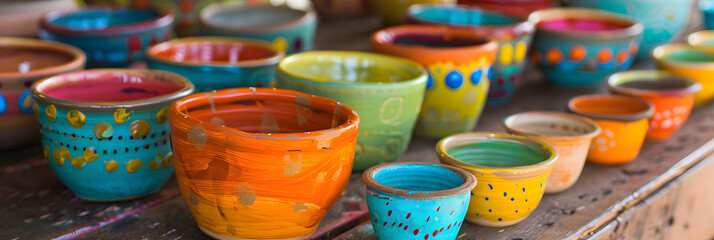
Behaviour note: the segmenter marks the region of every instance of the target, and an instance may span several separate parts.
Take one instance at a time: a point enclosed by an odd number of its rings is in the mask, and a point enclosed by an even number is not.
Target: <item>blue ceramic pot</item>
[[[168,108],[173,101],[189,94],[193,91],[193,85],[188,80],[176,74],[162,71],[148,70],[89,70],[58,75],[36,83],[32,88],[33,105],[41,128],[43,149],[51,167],[62,182],[81,198],[96,201],[115,201],[136,198],[155,192],[166,182],[173,172],[173,157],[170,140],[170,129],[168,121]],[[176,91],[137,100],[117,101],[86,101],[72,100],[66,96],[94,98],[108,94],[92,93],[97,85],[113,83],[120,82],[111,86],[119,92],[129,95],[136,94],[150,94],[155,91],[162,91],[156,86],[142,87],[159,81],[164,89],[169,86]],[[64,91],[64,95],[57,95],[59,91]]]
[[[658,46],[667,43],[681,31],[685,26],[687,22],[692,4],[691,0],[569,0],[568,5],[575,7],[582,7],[595,8],[627,15],[634,18],[644,26],[643,38],[637,55],[637,59],[650,58],[651,50]],[[714,14],[714,4],[710,1],[705,0],[700,2],[700,7],[705,5],[708,10]],[[705,19],[707,11],[702,8],[705,14]],[[714,24],[714,19],[711,20]]]
[[[548,79],[554,83],[565,86],[576,87],[595,87],[603,85],[605,78],[612,73],[628,69],[632,64],[642,36],[643,28],[641,24],[623,15],[605,11],[580,8],[552,8],[537,11],[530,15],[529,21],[537,27],[532,50],[534,63],[541,68]]]
[[[714,28],[714,0],[702,0],[698,3],[698,7],[701,12],[702,12],[703,22],[708,30],[713,30]]]
[[[192,37],[173,40],[153,46],[147,50],[146,55],[147,63],[149,68],[173,72],[188,78],[195,86],[197,91],[201,92],[236,87],[257,87],[270,86],[275,77],[275,66],[284,56],[283,52],[277,50],[267,42],[258,40],[215,37]]]
[[[488,76],[491,82],[489,90],[488,103],[502,102],[511,98],[518,84],[522,78],[523,69],[525,68],[527,51],[530,46],[534,31],[533,25],[526,21],[521,21],[493,12],[486,11],[476,7],[430,4],[410,6],[408,13],[409,20],[416,23],[446,25],[470,28],[484,36],[492,36],[497,40],[499,47],[497,59],[494,63],[494,69],[493,76]]]
[[[213,35],[257,39],[272,42],[277,49],[282,50],[289,54],[312,49],[317,21],[316,15],[312,9],[303,11],[284,6],[215,3],[200,11],[199,20],[202,35]]]
[[[476,178],[465,170],[454,167],[439,164],[408,162],[397,162],[374,166],[363,173],[362,178],[367,187],[367,203],[372,224],[377,235],[381,239],[455,239],[462,224],[468,208],[471,190],[476,187]]]
[[[87,56],[87,67],[91,68],[106,67],[126,67],[134,61],[143,59],[144,49],[153,44],[171,39],[174,35],[171,25],[175,16],[171,13],[161,13],[151,10],[113,9],[101,8],[86,8],[76,10],[51,12],[45,15],[41,22],[39,36],[43,39],[53,40],[73,45],[83,50]]]

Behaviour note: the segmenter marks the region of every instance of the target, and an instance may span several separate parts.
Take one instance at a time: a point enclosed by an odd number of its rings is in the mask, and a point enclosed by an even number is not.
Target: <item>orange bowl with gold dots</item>
[[[471,192],[471,198],[465,220],[471,223],[489,227],[502,227],[516,224],[524,219],[538,206],[546,187],[546,180],[550,174],[557,156],[553,147],[546,143],[534,138],[501,133],[483,132],[472,132],[452,135],[441,140],[436,146],[436,150],[441,163],[458,167],[466,170],[476,176],[478,184]]]
[[[39,81],[32,87],[33,108],[41,127],[43,151],[51,167],[63,183],[82,199],[93,201],[117,201],[141,197],[156,191],[163,185],[173,172],[173,155],[170,142],[170,131],[168,121],[168,110],[171,103],[177,99],[191,93],[195,87],[186,79],[176,74],[157,70],[139,70],[98,69],[61,74]]]

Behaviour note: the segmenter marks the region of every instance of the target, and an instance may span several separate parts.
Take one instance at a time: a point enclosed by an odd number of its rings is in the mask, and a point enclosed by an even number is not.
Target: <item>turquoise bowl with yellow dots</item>
[[[41,127],[43,151],[51,167],[62,182],[81,198],[90,201],[117,201],[137,198],[157,191],[173,173],[173,154],[171,149],[169,124],[167,120],[169,107],[172,102],[191,93],[194,87],[188,80],[177,74],[155,70],[137,70],[99,69],[67,73],[44,79],[34,84],[32,89],[33,107]]]
[[[505,102],[511,98],[517,86],[523,80],[523,71],[527,62],[526,54],[531,42],[535,29],[533,25],[527,21],[513,18],[494,12],[490,12],[480,8],[460,5],[428,4],[412,5],[408,10],[408,16],[410,21],[423,24],[447,25],[457,27],[467,28],[482,35],[492,36],[498,43],[499,47],[496,59],[493,64],[493,76],[489,77],[490,81],[487,103]]]
[[[628,69],[632,64],[638,51],[643,32],[643,25],[635,20],[623,15],[606,11],[583,8],[553,8],[537,11],[529,16],[529,21],[537,27],[533,45],[531,50],[534,63],[542,69],[546,77],[555,84],[572,87],[599,87],[604,85],[604,79],[612,73]]]

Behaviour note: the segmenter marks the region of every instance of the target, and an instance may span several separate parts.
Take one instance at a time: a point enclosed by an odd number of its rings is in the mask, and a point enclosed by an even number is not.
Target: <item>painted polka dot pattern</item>
[[[471,74],[470,76],[471,82],[475,85],[479,84],[481,80],[483,73],[484,72],[480,69],[475,69]]]
[[[452,89],[457,89],[462,86],[464,80],[462,74],[458,71],[452,71],[447,74],[445,78],[445,82],[448,87]]]

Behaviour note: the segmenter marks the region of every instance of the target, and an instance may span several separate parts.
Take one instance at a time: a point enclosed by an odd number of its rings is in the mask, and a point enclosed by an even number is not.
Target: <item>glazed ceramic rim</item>
[[[76,34],[122,34],[127,32],[147,30],[171,25],[174,20],[174,14],[169,11],[161,12],[155,9],[148,9],[160,15],[158,17],[143,21],[121,25],[112,25],[102,29],[79,30],[75,30],[60,24],[53,23],[50,21],[60,18],[83,12],[99,11],[112,13],[120,9],[116,9],[104,7],[90,7],[86,8],[65,10],[58,10],[52,11],[44,15],[41,20],[40,23],[41,28],[55,33]],[[130,10],[144,10],[142,9],[127,9]]]
[[[461,27],[470,28],[513,31],[517,35],[526,35],[534,32],[535,28],[534,25],[527,20],[521,19],[515,17],[502,14],[498,12],[482,8],[466,5],[432,4],[418,4],[410,6],[407,10],[407,15],[410,20],[423,24],[442,25],[446,25],[456,27]],[[427,19],[415,16],[416,13],[424,11],[430,9],[461,10],[471,13],[477,12],[481,15],[491,15],[500,17],[515,21],[515,23],[498,25],[482,25],[462,24],[437,21]]]
[[[372,35],[371,40],[373,48],[393,49],[391,51],[406,52],[411,52],[415,50],[425,51],[431,54],[438,55],[443,58],[447,58],[446,56],[467,54],[470,52],[487,52],[497,49],[498,44],[495,40],[485,36],[482,36],[467,28],[436,25],[400,25],[379,30]],[[461,37],[465,36],[473,40],[483,41],[483,43],[477,45],[473,45],[456,47],[435,47],[395,44],[393,40],[394,36],[413,34],[413,33],[440,34],[450,34],[457,35]]]
[[[278,75],[284,74],[288,76],[293,80],[305,84],[336,88],[349,88],[370,89],[401,88],[426,83],[428,77],[426,72],[420,64],[411,60],[383,54],[362,52],[344,51],[311,51],[293,54],[281,60],[276,69]],[[312,55],[323,56],[346,56],[375,59],[381,59],[416,69],[421,73],[410,79],[406,79],[396,82],[324,82],[312,80],[312,78],[295,73],[287,69],[285,65],[295,61],[308,61],[303,58],[308,57]]]
[[[83,68],[86,60],[86,56],[84,52],[78,48],[67,44],[51,41],[24,38],[6,37],[0,37],[0,46],[8,46],[12,47],[16,46],[31,47],[35,49],[50,49],[65,53],[73,58],[71,61],[60,65],[34,70],[24,73],[18,72],[0,73],[0,80],[12,78],[28,78],[70,71],[79,68]]]
[[[192,83],[182,76],[174,73],[160,70],[141,70],[119,69],[91,69],[60,74],[40,80],[32,85],[31,94],[34,100],[48,104],[52,104],[58,107],[78,109],[102,112],[112,112],[119,108],[136,109],[145,109],[168,104],[180,98],[188,95],[194,91],[194,87]],[[65,76],[80,73],[112,73],[140,75],[149,77],[156,74],[169,75],[172,83],[182,87],[173,92],[153,97],[127,101],[101,102],[88,102],[63,99],[52,97],[38,91],[38,87],[46,87],[43,85],[51,85],[63,82]],[[102,78],[91,80],[96,81]]]
[[[286,89],[268,88],[244,87],[242,88],[234,88],[221,90],[208,93],[196,93],[182,98],[174,102],[171,106],[169,111],[183,118],[181,121],[189,121],[194,125],[208,126],[212,128],[216,128],[229,133],[244,137],[274,140],[281,139],[288,139],[292,135],[310,133],[321,133],[308,136],[298,136],[302,139],[321,138],[323,134],[328,134],[332,131],[343,132],[353,128],[358,129],[360,119],[357,113],[349,107],[337,101],[327,98]],[[188,115],[188,114],[178,110],[178,108],[190,108],[196,106],[185,106],[191,104],[195,104],[202,107],[201,100],[210,98],[214,101],[233,101],[238,97],[244,97],[252,99],[256,99],[268,97],[273,97],[293,101],[299,95],[303,95],[311,98],[311,102],[318,101],[325,104],[333,104],[340,107],[340,112],[345,114],[347,118],[343,123],[335,127],[310,131],[301,132],[279,133],[246,132],[238,129],[201,120]]]
[[[602,131],[598,124],[592,120],[586,117],[581,116],[574,114],[565,113],[561,112],[539,111],[529,111],[527,112],[523,112],[511,115],[503,119],[501,123],[504,128],[509,132],[519,135],[523,136],[546,137],[550,139],[561,140],[571,140],[585,138],[591,139],[599,135]],[[583,123],[589,125],[595,129],[589,132],[576,135],[545,135],[537,134],[526,131],[519,130],[512,127],[512,123],[516,117],[525,117],[531,115],[537,115],[541,116],[545,115],[557,118],[567,119]]]
[[[381,192],[406,198],[435,198],[453,196],[469,192],[475,188],[477,183],[476,177],[472,174],[465,170],[460,168],[443,164],[420,162],[392,162],[371,167],[364,172],[361,177],[366,186]],[[402,165],[425,165],[435,167],[442,167],[457,173],[463,181],[463,184],[450,189],[435,191],[420,191],[401,189],[387,186],[376,181],[374,177],[379,172],[386,169]]]
[[[608,11],[583,8],[549,8],[536,11],[529,15],[528,19],[537,29],[536,31],[551,35],[555,38],[562,38],[574,40],[595,41],[605,41],[632,38],[643,33],[644,29],[643,25],[637,21],[624,15]],[[630,25],[630,26],[613,30],[591,31],[569,30],[567,31],[545,29],[538,27],[540,21],[564,18],[571,16],[580,19],[596,19]]]
[[[714,30],[701,30],[703,31],[699,31],[689,34],[687,38],[687,43],[692,46],[696,47],[707,48],[714,48],[714,44],[708,46],[703,44],[704,41],[714,39]]]
[[[216,2],[207,6],[200,11],[198,15],[198,20],[199,24],[206,28],[219,31],[234,33],[261,33],[284,30],[298,26],[302,24],[312,22],[316,20],[316,15],[314,9],[311,7],[305,10],[296,9],[283,5],[277,6],[261,4],[229,3]],[[234,27],[220,26],[213,23],[209,20],[210,17],[218,13],[245,9],[249,9],[252,8],[269,8],[273,9],[280,8],[302,12],[301,16],[288,22],[284,23],[258,27],[249,26],[245,27]]]
[[[568,103],[568,110],[574,113],[585,116],[592,119],[599,120],[609,120],[630,122],[637,121],[643,119],[649,118],[654,112],[654,106],[649,102],[645,100],[634,97],[628,96],[619,95],[599,94],[594,94],[590,95],[583,95],[572,98]],[[618,98],[622,100],[632,101],[637,102],[643,104],[647,106],[646,110],[622,116],[605,114],[591,113],[587,113],[575,108],[575,104],[580,101],[587,100],[603,99],[604,98],[608,98],[613,99]]]
[[[702,87],[700,83],[689,78],[678,76],[662,70],[633,70],[629,71],[625,71],[619,72],[610,76],[607,81],[607,86],[610,91],[619,94],[634,96],[683,96],[689,94],[693,94],[701,90]],[[659,90],[641,89],[625,87],[621,86],[621,84],[631,81],[640,79],[663,78],[665,77],[672,78],[687,85],[686,87],[678,88],[672,88]]]
[[[263,66],[277,64],[285,55],[284,51],[276,49],[273,45],[266,41],[240,38],[216,37],[187,37],[185,38],[179,38],[153,45],[145,50],[147,60],[151,60],[165,64],[187,66],[234,66],[238,67]],[[169,49],[178,44],[189,44],[192,43],[222,43],[247,45],[272,51],[274,54],[268,57],[244,61],[240,61],[233,63],[222,61],[204,63],[185,61],[177,61],[170,59],[156,56],[156,52]]]
[[[683,69],[701,70],[702,69],[714,69],[714,60],[706,62],[701,62],[679,61],[672,60],[666,59],[666,56],[672,52],[686,49],[694,51],[700,51],[712,56],[712,59],[714,59],[714,48],[710,49],[705,47],[696,47],[681,43],[671,43],[658,46],[652,51],[652,57],[658,64],[671,66]]]
[[[533,137],[515,135],[495,132],[467,132],[450,135],[444,138],[439,141],[436,146],[436,151],[443,163],[459,167],[480,170],[499,170],[503,169],[516,170],[530,170],[534,168],[547,167],[551,165],[556,161],[557,157],[555,149],[550,145]],[[447,144],[455,139],[489,139],[487,138],[506,139],[518,142],[520,144],[530,145],[538,148],[542,151],[546,151],[551,154],[547,159],[537,163],[528,165],[507,167],[498,167],[486,166],[465,162],[451,156],[446,148]]]

